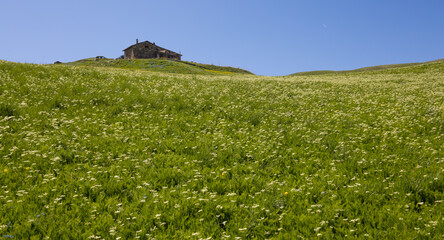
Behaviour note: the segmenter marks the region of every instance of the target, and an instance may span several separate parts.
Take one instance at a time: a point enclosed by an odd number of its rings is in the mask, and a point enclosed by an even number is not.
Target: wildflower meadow
[[[269,77],[235,73],[211,73],[187,74],[108,67],[24,64],[0,61],[0,238],[31,239],[354,239],[443,239],[444,233],[444,61],[439,61],[411,66],[370,71],[331,73],[312,75]]]

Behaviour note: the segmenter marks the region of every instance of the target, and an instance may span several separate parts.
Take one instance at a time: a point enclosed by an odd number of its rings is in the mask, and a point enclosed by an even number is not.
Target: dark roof
[[[136,46],[139,45],[143,45],[147,44],[152,45],[160,49],[160,50],[167,51],[171,53],[176,54],[182,56],[182,55],[173,51],[163,48],[148,41],[143,41],[145,42],[142,42],[132,45],[122,51],[126,51],[126,50]]]

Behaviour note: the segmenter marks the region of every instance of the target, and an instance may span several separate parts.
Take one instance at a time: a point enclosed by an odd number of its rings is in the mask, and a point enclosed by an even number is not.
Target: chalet
[[[181,60],[181,54],[172,51],[161,47],[156,45],[154,42],[152,43],[148,41],[141,42],[139,43],[137,39],[135,44],[123,50],[124,52],[124,58],[127,59],[153,58],[166,58],[176,60]]]

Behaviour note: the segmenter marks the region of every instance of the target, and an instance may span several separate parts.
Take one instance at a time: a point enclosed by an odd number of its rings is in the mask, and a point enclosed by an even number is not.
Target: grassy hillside
[[[440,239],[444,237],[444,78],[444,62],[378,71],[293,77],[262,77],[244,74],[206,75],[175,74],[108,68],[22,64],[0,61],[0,237],[20,239],[127,239],[131,238],[152,239],[371,239]]]
[[[101,59],[90,58],[68,63],[68,65],[83,66],[113,67],[117,68],[146,70],[150,71],[170,73],[199,74],[219,75],[228,74],[238,73],[243,74],[253,74],[250,72],[242,69],[230,67],[226,67],[182,61],[177,61],[165,59],[115,59]]]
[[[310,76],[314,75],[333,74],[339,74],[350,73],[363,72],[378,71],[385,70],[404,71],[403,68],[406,68],[405,71],[410,71],[416,68],[411,68],[414,67],[418,68],[417,67],[421,68],[422,67],[431,65],[433,66],[440,65],[443,61],[444,63],[444,59],[439,59],[441,60],[437,60],[423,63],[416,63],[394,64],[366,67],[353,70],[339,71],[324,70],[318,71],[311,71],[295,73],[288,76]]]

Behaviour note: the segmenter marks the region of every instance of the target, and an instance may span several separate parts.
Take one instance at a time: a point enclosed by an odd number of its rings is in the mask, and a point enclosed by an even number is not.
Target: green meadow
[[[126,62],[122,60],[86,61],[53,65],[22,64],[0,61],[0,239],[318,239],[443,239],[444,233],[444,61],[344,72],[327,72],[277,77],[256,76],[240,69],[158,60]]]
[[[183,61],[177,61],[166,59],[104,59],[86,58],[88,59],[83,59],[73,62],[66,63],[67,65],[82,66],[109,67],[124,69],[143,70],[158,72],[178,73],[185,74],[203,74],[208,75],[229,74],[233,73],[248,74],[253,74],[250,72],[239,68],[227,67]]]

